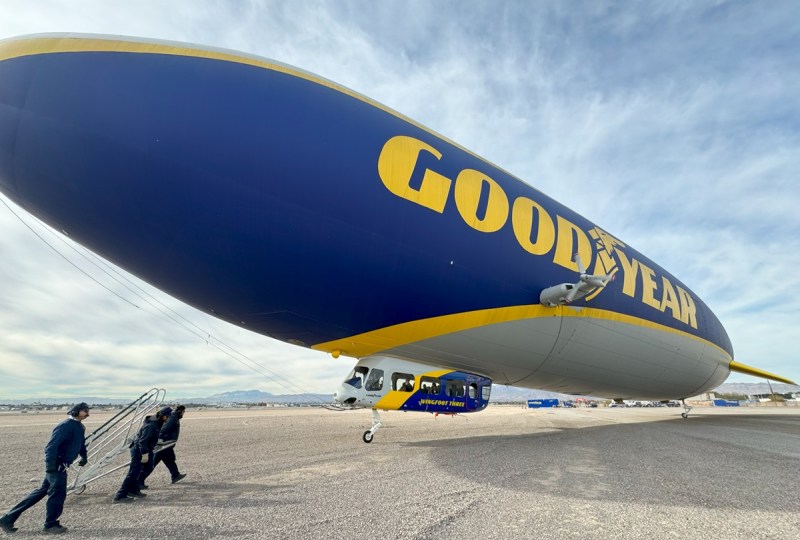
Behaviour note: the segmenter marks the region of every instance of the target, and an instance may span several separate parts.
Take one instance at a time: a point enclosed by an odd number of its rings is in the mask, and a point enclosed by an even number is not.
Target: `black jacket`
[[[178,412],[174,412],[168,419],[160,430],[159,438],[164,441],[175,441],[178,439],[180,431],[180,417]]]
[[[133,448],[137,448],[142,455],[152,452],[158,441],[161,424],[158,419],[148,415],[145,419],[143,424],[130,447]]]

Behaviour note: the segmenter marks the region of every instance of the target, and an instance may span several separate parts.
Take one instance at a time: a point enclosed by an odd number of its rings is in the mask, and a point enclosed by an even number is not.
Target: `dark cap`
[[[161,418],[163,416],[170,416],[173,412],[171,408],[171,407],[166,406],[168,407],[164,407],[157,412],[156,414],[157,418]]]
[[[70,416],[77,417],[81,411],[85,410],[89,412],[90,408],[88,404],[84,402],[80,403],[76,404],[70,409],[68,413]]]

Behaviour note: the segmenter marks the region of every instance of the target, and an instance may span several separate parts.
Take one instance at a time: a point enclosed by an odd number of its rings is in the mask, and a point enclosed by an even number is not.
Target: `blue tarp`
[[[738,400],[715,399],[713,401],[714,406],[727,407],[738,407],[740,404]]]
[[[537,400],[528,400],[528,408],[536,408],[557,407],[558,405],[558,399],[539,399]]]

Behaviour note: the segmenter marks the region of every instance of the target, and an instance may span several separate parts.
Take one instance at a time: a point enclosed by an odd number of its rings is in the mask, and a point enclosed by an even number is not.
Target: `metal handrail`
[[[164,389],[152,388],[140,396],[91,433],[85,440],[88,458],[88,464],[83,467],[77,467],[77,471],[68,487],[68,493],[80,494],[85,491],[86,485],[129,465],[129,459],[120,460],[116,458],[128,449],[146,416],[161,406],[167,393]]]

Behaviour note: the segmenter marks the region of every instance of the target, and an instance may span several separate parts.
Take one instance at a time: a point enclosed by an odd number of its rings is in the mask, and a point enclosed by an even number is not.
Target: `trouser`
[[[47,495],[48,499],[46,505],[45,528],[49,528],[54,526],[59,525],[59,518],[62,513],[67,492],[67,475],[66,470],[52,473],[46,473],[45,478],[41,486],[33,491],[29,494],[3,517],[7,523],[13,524],[22,513],[39,502],[43,498]]]
[[[142,454],[138,448],[135,447],[130,449],[131,459],[128,472],[120,488],[116,494],[116,498],[124,498],[130,493],[135,493],[139,492],[138,482],[138,478],[143,466],[141,462]],[[152,454],[150,452],[150,458],[148,463],[153,461]]]
[[[143,467],[138,478],[138,482],[140,485],[145,483],[145,481],[159,463],[163,461],[170,473],[172,478],[174,479],[180,475],[173,446],[155,453],[155,458]]]

